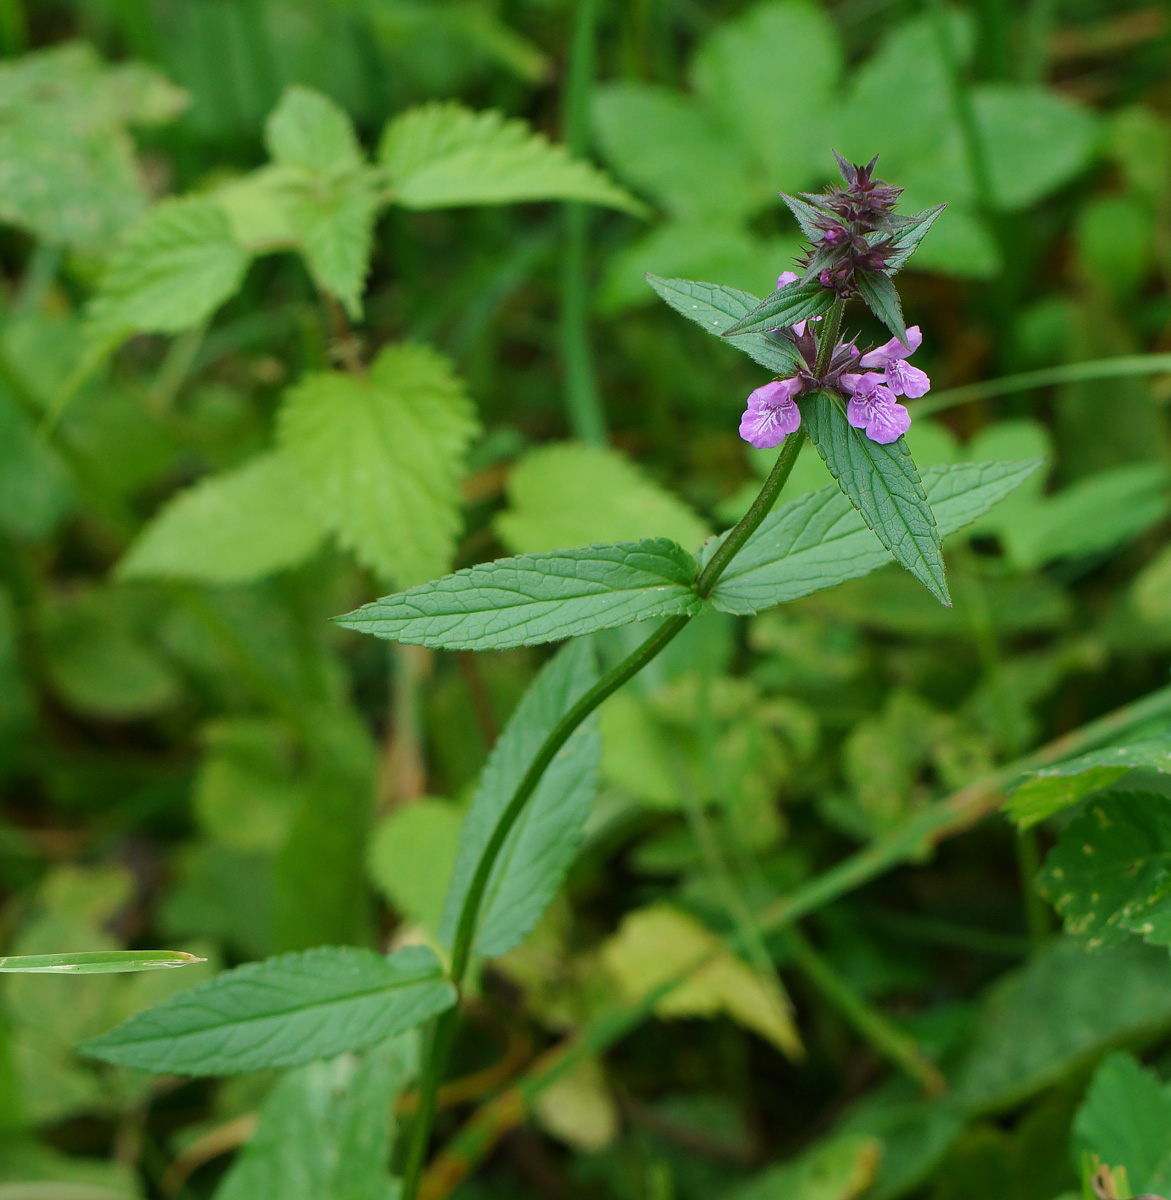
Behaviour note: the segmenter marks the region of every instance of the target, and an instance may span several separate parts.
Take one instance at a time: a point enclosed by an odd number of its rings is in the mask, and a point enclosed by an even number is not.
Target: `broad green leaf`
[[[69,472],[56,449],[37,435],[31,423],[12,398],[0,394],[0,528],[15,538],[41,538],[50,534],[75,503],[74,488]]]
[[[323,947],[236,968],[140,1014],[83,1045],[83,1052],[108,1062],[163,1074],[204,1075],[230,1074],[297,1065],[376,1045],[450,1007],[456,996],[433,952],[423,947],[406,947],[385,958],[369,950],[344,947]]]
[[[876,1171],[883,1155],[883,1144],[878,1138],[855,1134],[837,1134],[816,1144],[796,1158],[767,1169],[729,1194],[729,1200],[853,1200],[867,1192],[875,1178]]]
[[[308,374],[289,392],[279,416],[279,442],[300,477],[303,493],[320,520],[333,530],[341,543],[382,578],[410,586],[443,573],[451,557],[461,522],[458,489],[465,453],[479,426],[469,398],[447,359],[423,345],[399,344],[383,349],[364,378],[338,372]]]
[[[763,975],[732,953],[721,939],[685,913],[665,903],[657,903],[627,914],[617,932],[601,948],[602,961],[627,1003],[637,1003],[658,987],[687,971],[688,979],[668,992],[656,1005],[655,1014],[665,1019],[680,1017],[711,1017],[724,1012],[774,1045],[787,1056],[796,1059],[803,1052],[787,999],[773,974]]]
[[[1158,793],[1118,790],[1089,801],[1085,810],[1063,830],[1037,879],[1037,888],[1064,917],[1067,933],[1085,939],[1090,948],[1117,943],[1133,932],[1161,945],[1171,942],[1171,924],[1168,920],[1166,899],[1171,893],[1171,798]]]
[[[455,102],[435,102],[409,110],[387,126],[379,148],[379,160],[383,166],[391,200],[407,208],[422,209],[546,200],[571,200],[608,206],[639,214],[643,207],[599,170],[583,160],[575,160],[564,146],[552,144],[521,120],[508,120],[496,111],[476,113]]]
[[[1132,1054],[1117,1052],[1107,1056],[1099,1066],[1073,1123],[1073,1144],[1076,1151],[1098,1156],[1100,1161],[1113,1167],[1125,1167],[1133,1194],[1152,1192],[1165,1193],[1171,1183],[1171,1094],[1152,1071],[1143,1069]]]
[[[754,295],[728,287],[683,279],[665,279],[649,274],[646,280],[659,296],[676,311],[698,324],[714,335],[719,337],[760,303]],[[729,339],[729,344],[747,354],[760,364],[780,374],[790,374],[798,361],[795,349],[788,343],[764,333],[756,333]]]
[[[280,205],[317,285],[339,298],[354,319],[361,317],[361,293],[369,265],[374,219],[379,203],[376,172],[367,166],[348,115],[328,98],[304,87],[290,87],[266,124],[266,143],[281,174],[270,177],[280,196]],[[237,205],[237,222],[242,211]]]
[[[1071,938],[1058,938],[1039,950],[1025,967],[1002,979],[992,990],[955,1081],[955,1098],[971,1112],[1004,1109],[1065,1077],[1073,1069],[1121,1041],[1158,1034],[1171,1026],[1171,958],[1165,948],[1149,946],[1135,940],[1096,952],[1087,952],[1083,944]]]
[[[668,214],[698,226],[733,228],[764,205],[775,201],[775,193],[747,151],[727,136],[726,130],[693,99],[666,88],[640,82],[626,81],[602,85],[595,92],[592,111],[593,125],[602,156],[622,179],[651,199]]]
[[[720,24],[699,48],[692,63],[692,76],[698,92],[721,121],[758,160],[772,189],[798,190],[825,176],[828,139],[825,120],[841,67],[842,52],[834,24],[822,6],[800,0],[775,0],[753,5],[736,18]]]
[[[897,337],[906,345],[907,334],[900,300],[896,286],[887,274],[880,272],[858,271],[855,276],[855,282],[863,299],[873,314]]]
[[[169,951],[104,951],[0,957],[0,972],[72,974],[103,974],[135,972],[180,967],[206,960],[185,952]]]
[[[548,444],[528,453],[513,469],[508,481],[509,508],[496,518],[496,527],[504,543],[515,552],[533,554],[596,543],[623,543],[645,538],[669,538],[686,548],[697,546],[708,536],[708,528],[685,503],[653,482],[616,450],[575,443]]]
[[[367,867],[370,879],[403,917],[422,926],[431,935],[437,934],[458,850],[463,819],[462,812],[455,804],[438,799],[424,798],[397,805],[376,827],[368,848]]]
[[[775,290],[754,308],[722,332],[722,336],[730,338],[743,334],[764,333],[770,330],[794,325],[799,321],[827,312],[834,302],[834,293],[817,282],[806,284],[795,283]]]
[[[890,562],[891,556],[837,486],[828,486],[782,506],[767,517],[729,566],[711,595],[712,603],[721,610],[744,616],[866,574]],[[1027,479],[1041,464],[1040,458],[1025,462],[973,463],[933,467],[924,473],[923,485],[941,537],[954,532],[976,519]],[[706,551],[706,558],[714,551],[714,545]]]
[[[389,1200],[393,1186],[387,1172],[395,1122],[387,1117],[393,1101],[414,1071],[415,1038],[407,1034],[357,1057],[348,1055],[331,1061],[313,1063],[283,1077],[267,1097],[260,1112],[256,1130],[215,1192],[215,1200]]]
[[[596,792],[601,743],[596,714],[591,716],[574,732],[549,765],[500,852],[483,897],[474,942],[475,952],[487,956],[501,956],[518,945],[536,924],[559,887],[573,859]],[[480,858],[502,815],[543,742],[576,701],[595,683],[597,677],[592,646],[585,640],[569,643],[544,667],[519,704],[489,757],[467,816],[441,925],[440,938],[450,947],[456,932],[463,904]]]
[[[239,287],[249,260],[247,252],[234,240],[227,217],[216,201],[198,196],[164,201],[146,214],[119,242],[88,309],[87,330],[90,342],[107,346],[137,332],[174,333],[200,325]]]
[[[1016,790],[1005,806],[1010,817],[1023,829],[1030,828],[1081,799],[1122,779],[1133,771],[1150,771],[1171,776],[1171,738],[1159,737],[1134,743],[1093,751],[1063,763],[1033,772]]]
[[[147,205],[147,195],[126,124],[168,121],[185,105],[186,95],[143,66],[108,69],[88,45],[72,43],[6,60],[0,70],[0,158],[4,163],[4,186],[0,190],[0,221],[19,226],[44,243],[101,252]]]
[[[815,392],[802,406],[803,421],[815,446],[847,496],[895,559],[923,583],[942,604],[950,605],[938,529],[913,460],[902,438],[889,445],[877,444],[849,425],[840,401],[823,391]]]
[[[306,504],[296,470],[284,455],[267,452],[226,473],[209,477],[170,500],[138,537],[117,566],[118,579],[175,578],[213,584],[239,584],[252,582],[276,571],[296,566],[312,555],[326,535],[321,521]]]
[[[705,605],[694,592],[695,559],[674,542],[659,538],[615,545],[597,545],[554,553],[527,555],[486,563],[374,602],[337,620],[343,626],[386,639],[449,649],[491,649],[555,641],[638,620],[681,613],[697,614]]]

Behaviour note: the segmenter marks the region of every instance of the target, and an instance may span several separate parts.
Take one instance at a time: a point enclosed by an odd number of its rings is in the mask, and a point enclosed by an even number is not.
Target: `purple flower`
[[[884,368],[885,385],[895,396],[922,397],[930,390],[930,379],[921,369],[908,365],[905,360],[922,345],[922,335],[919,325],[907,329],[908,342],[904,344],[895,338],[862,356],[859,366],[871,369]]]
[[[800,425],[800,412],[793,398],[803,389],[804,383],[796,377],[766,384],[752,392],[748,399],[747,407],[739,427],[740,436],[758,449],[774,448],[780,445],[788,434],[795,432]]]
[[[911,415],[903,405],[897,403],[893,391],[887,386],[883,375],[869,373],[865,374],[843,374],[840,382],[852,392],[847,408],[847,418],[851,426],[864,430],[869,439],[883,445],[892,443],[905,433],[911,424]],[[864,365],[868,356],[863,356]]]
[[[776,290],[780,290],[792,283],[796,282],[799,278],[798,274],[792,271],[786,270],[779,275],[777,281]]]

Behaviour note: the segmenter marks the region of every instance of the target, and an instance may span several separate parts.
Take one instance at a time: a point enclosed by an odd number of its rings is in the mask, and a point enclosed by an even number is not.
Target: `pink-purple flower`
[[[858,365],[866,369],[884,368],[886,387],[896,396],[904,395],[910,398],[920,398],[930,390],[930,379],[921,369],[909,365],[905,360],[922,346],[922,336],[920,327],[916,325],[907,329],[907,343],[903,343],[897,338],[893,338],[883,345],[862,356]]]
[[[894,394],[884,383],[881,375],[869,373],[858,375],[842,375],[842,382],[850,388],[852,394],[847,406],[847,419],[851,426],[864,430],[870,440],[882,444],[892,443],[905,433],[911,424],[911,415],[903,405],[897,403]]]
[[[740,436],[758,449],[774,448],[780,445],[788,434],[795,432],[800,425],[800,413],[793,397],[803,389],[803,383],[798,377],[767,383],[751,393],[739,428]]]

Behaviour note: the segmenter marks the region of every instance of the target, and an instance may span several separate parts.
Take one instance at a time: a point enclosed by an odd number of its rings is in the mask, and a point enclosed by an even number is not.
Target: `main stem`
[[[452,948],[450,977],[457,990],[461,990],[474,945],[481,903],[498,856],[549,764],[576,729],[603,701],[652,661],[686,626],[691,617],[680,615],[667,619],[646,641],[604,676],[576,702],[547,737],[512,796],[480,858],[462,908]],[[404,1169],[401,1200],[415,1200],[435,1115],[438,1092],[457,1026],[457,1006],[451,1007],[437,1019],[430,1036],[408,1156]],[[785,438],[774,466],[748,512],[726,536],[695,582],[695,590],[700,597],[708,599],[728,565],[768,514],[789,477],[806,435],[803,428]],[[839,331],[845,302],[838,300],[828,316],[819,346],[818,374],[823,373]]]

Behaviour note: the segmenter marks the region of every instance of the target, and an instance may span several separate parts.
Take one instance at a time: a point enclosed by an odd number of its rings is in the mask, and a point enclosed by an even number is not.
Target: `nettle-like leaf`
[[[569,200],[603,205],[638,214],[644,210],[638,202],[597,168],[573,157],[564,146],[552,144],[522,121],[507,119],[496,111],[476,113],[455,102],[435,102],[408,111],[387,125],[378,152],[390,200],[412,210],[544,200]]]
[[[1158,944],[1171,944],[1171,798],[1159,792],[1110,792],[1088,802],[1087,809],[1064,829],[1037,880],[1038,888],[1064,918],[1068,932],[1085,939],[1094,947],[1124,940],[1129,933],[1139,934]]]
[[[890,562],[892,557],[838,487],[829,486],[781,506],[765,519],[724,573],[710,597],[715,608],[744,616],[824,589],[868,573]],[[934,467],[924,473],[923,485],[941,537],[957,531],[984,513],[1033,474],[1043,461],[1037,458],[1023,462],[973,463]],[[705,547],[705,559],[712,555],[718,542]]]
[[[305,503],[304,490],[285,456],[268,452],[231,471],[205,479],[171,499],[138,537],[117,567],[117,577],[126,580],[144,578],[178,578],[213,584],[244,584],[305,561],[317,548],[326,534],[325,526]]]
[[[355,947],[324,947],[237,968],[179,994],[82,1045],[83,1052],[105,1061],[159,1073],[218,1075],[292,1066],[369,1047],[415,1026],[453,1005],[456,995],[433,951],[418,946],[404,948],[387,957]]]
[[[639,620],[683,613],[694,616],[706,607],[693,590],[696,561],[674,541],[663,538],[507,558],[480,565],[379,600],[337,620],[343,626],[386,639],[449,649],[491,649],[556,641]]]
[[[902,437],[888,445],[877,444],[849,425],[841,401],[822,390],[805,399],[801,413],[809,435],[840,487],[894,558],[924,584],[941,603],[950,605],[938,529],[915,465]]]
[[[240,286],[250,255],[236,241],[225,213],[214,201],[199,196],[165,201],[146,214],[123,238],[111,258],[87,310],[87,331],[90,342],[108,346],[138,332],[174,333],[200,325]]]
[[[761,303],[757,298],[749,293],[714,284],[682,279],[666,279],[648,273],[647,282],[670,307],[716,336],[721,336]],[[731,337],[727,343],[745,353],[762,365],[780,374],[791,374],[798,362],[796,350],[787,342],[771,338],[765,332]]]
[[[794,284],[778,289],[759,303],[750,311],[722,332],[723,337],[733,337],[743,334],[766,332],[773,329],[792,326],[798,322],[827,312],[833,305],[834,293],[817,282],[805,284]]]
[[[937,219],[948,206],[945,202],[914,214],[893,218],[896,231],[893,241],[897,251],[887,258],[886,265],[889,271],[897,271],[906,264],[926,236]]]
[[[460,526],[459,487],[465,453],[479,427],[472,404],[447,359],[428,346],[403,344],[389,346],[378,355],[365,378],[338,372],[308,374],[289,392],[279,417],[279,444],[299,473],[305,497],[317,515],[359,559],[383,578],[410,585],[440,575],[448,565]]]
[[[474,943],[475,953],[497,957],[514,948],[533,928],[552,899],[572,861],[594,799],[601,756],[601,740],[595,713],[578,727],[551,762],[500,852],[483,898]],[[475,870],[501,816],[545,739],[577,700],[593,685],[597,677],[592,647],[584,640],[569,643],[544,667],[515,710],[485,766],[462,831],[460,846],[441,924],[441,939],[451,946]]]
[[[387,1114],[415,1068],[415,1037],[406,1035],[371,1049],[359,1058],[347,1056],[326,1062],[313,1063],[283,1077],[264,1100],[255,1132],[238,1156],[215,1194],[217,1200],[387,1200],[394,1192],[387,1165],[395,1125]]]
[[[1089,795],[1112,785],[1134,771],[1171,775],[1171,737],[1163,736],[1090,752],[1069,761],[1035,771],[1017,788],[1005,807],[1010,817],[1023,829],[1029,828]]]

